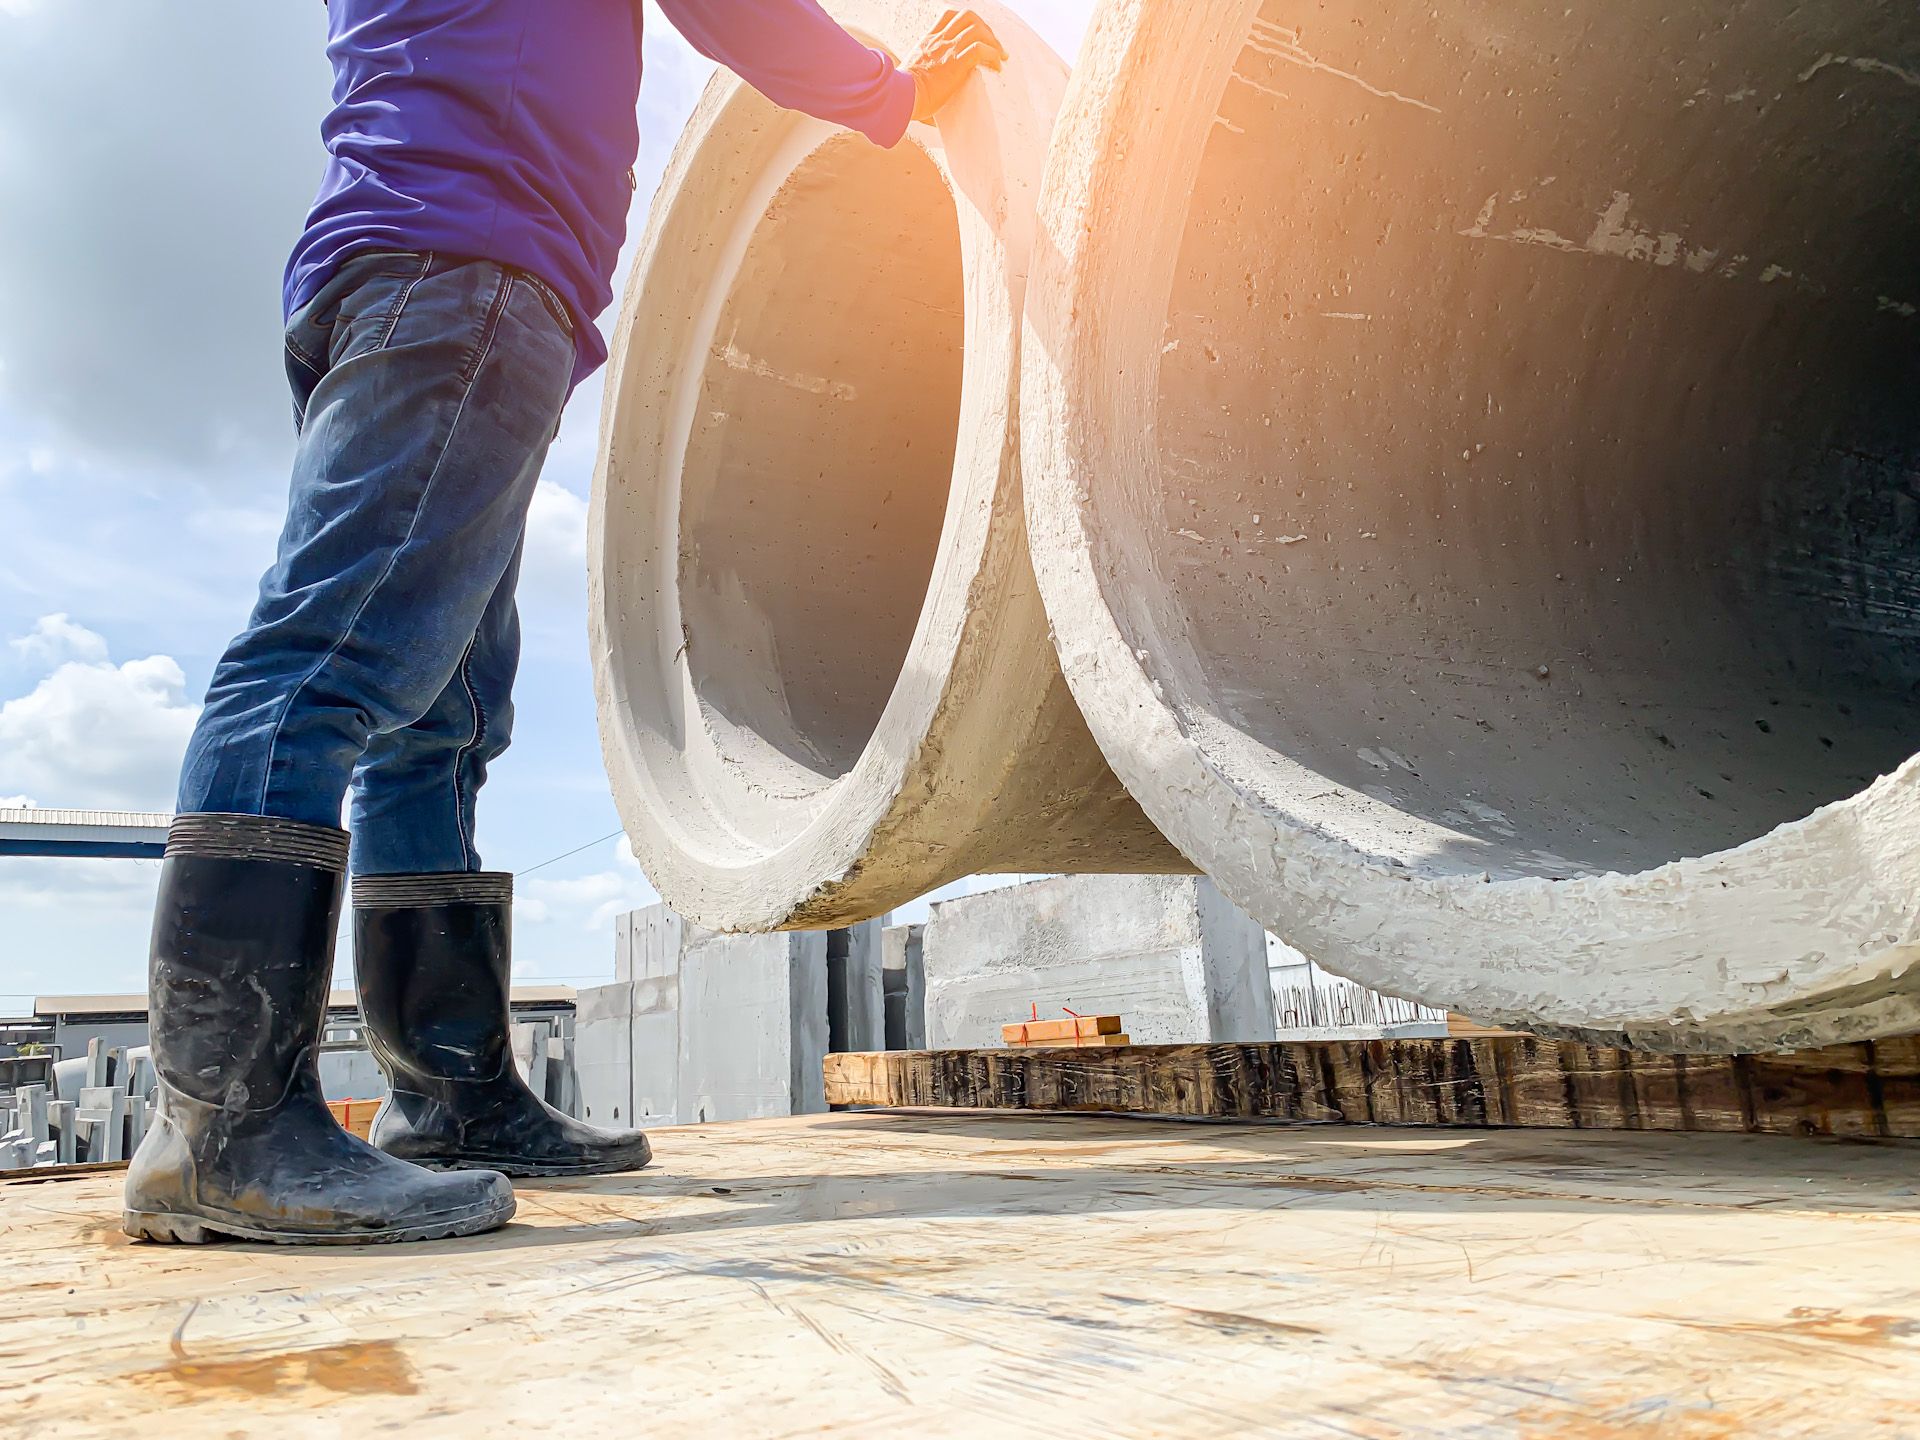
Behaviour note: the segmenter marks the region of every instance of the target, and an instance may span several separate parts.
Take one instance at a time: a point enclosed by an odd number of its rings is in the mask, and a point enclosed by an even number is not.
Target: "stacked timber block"
[[[1042,1014],[1127,1015],[1129,1034],[1139,1044],[1273,1040],[1275,1023],[1265,932],[1204,877],[1160,875],[1078,875],[1038,881],[934,904],[922,941],[926,991],[927,1044],[937,1049],[987,1047],[1001,1042],[1004,1020],[1036,1005]]]
[[[1007,1046],[1015,1048],[1108,1048],[1132,1044],[1119,1015],[1106,1016],[1074,1016],[1064,1020],[1035,1020],[1002,1026],[1002,1039]]]
[[[383,1101],[378,1100],[345,1100],[327,1102],[329,1110],[338,1124],[350,1133],[364,1140],[370,1139],[371,1130],[374,1119]]]
[[[834,1104],[1137,1113],[1197,1118],[1384,1125],[1770,1133],[1867,1139],[1920,1138],[1920,1038],[1898,1038],[1783,1053],[1716,1056],[1658,1054],[1524,1036],[1486,1039],[1155,1046],[1073,1051],[1006,1049],[830,1056],[827,1063],[827,1097]]]

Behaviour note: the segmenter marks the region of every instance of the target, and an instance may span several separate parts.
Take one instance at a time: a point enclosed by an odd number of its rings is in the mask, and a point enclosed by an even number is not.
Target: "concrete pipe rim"
[[[697,923],[728,931],[809,928],[877,915],[953,877],[929,828],[944,746],[969,755],[990,744],[991,719],[966,691],[970,676],[992,668],[976,598],[1004,582],[1004,514],[1018,511],[1016,416],[1018,313],[1040,150],[1066,77],[1063,64],[1007,10],[981,7],[1013,53],[1000,73],[981,72],[935,126],[914,124],[896,150],[773,106],[725,71],[713,78],[679,140],[656,199],[613,340],[589,523],[589,622],[603,752],[618,809],[635,854],[660,895]],[[839,672],[817,664],[797,683],[776,643],[729,670],[723,697],[701,643],[708,548],[688,541],[681,528],[725,507],[694,492],[728,483],[682,473],[691,448],[716,431],[693,416],[707,396],[706,365],[722,324],[737,324],[751,302],[735,293],[742,267],[778,268],[767,229],[842,182],[873,187],[882,175],[903,176],[913,202],[944,203],[960,312],[951,329],[959,376],[951,393],[945,503],[906,537],[927,566],[918,583],[880,607],[894,651],[861,656],[858,705],[843,704]],[[939,5],[831,0],[826,8],[870,45],[904,54],[939,17]],[[821,311],[864,304],[853,259],[843,271],[782,290]],[[769,535],[764,565],[744,548],[721,559],[747,582],[805,544]],[[1053,665],[1038,618],[1032,635],[1012,639]],[[897,829],[916,838],[876,864],[872,854]],[[815,382],[856,396],[860,387],[815,374]],[[794,719],[810,695],[820,729]],[[790,723],[784,752],[763,737]],[[888,419],[912,438],[914,417]],[[948,815],[948,828],[964,830],[970,816]],[[748,370],[760,364],[750,353],[730,362]],[[814,688],[790,705],[791,685]]]
[[[1188,703],[1180,617],[1127,618],[1108,581],[1120,562],[1090,511],[1100,485],[1146,494],[1155,483],[1158,367],[1187,209],[1222,93],[1263,7],[1251,0],[1174,7],[1151,0],[1116,0],[1102,10],[1079,59],[1049,161],[1025,330],[1023,432],[1030,545],[1066,678],[1109,762],[1152,820],[1240,906],[1336,972],[1389,993],[1549,1034],[1670,1050],[1766,1049],[1874,1038],[1920,1027],[1920,930],[1913,913],[1920,880],[1920,757],[1906,758],[1863,786],[1729,844],[1633,869],[1506,877],[1431,872],[1326,823],[1296,800],[1328,785],[1312,768],[1228,742]],[[1368,90],[1405,102],[1391,73],[1367,77]],[[1739,936],[1767,933],[1759,953],[1744,953]]]

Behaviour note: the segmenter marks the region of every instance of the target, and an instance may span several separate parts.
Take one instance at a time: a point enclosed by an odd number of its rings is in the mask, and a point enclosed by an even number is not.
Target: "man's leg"
[[[360,276],[351,261],[337,282],[359,282],[337,299],[325,292],[288,333],[295,360],[319,372],[305,408],[285,531],[249,624],[220,661],[183,767],[178,810],[274,816],[336,826],[349,781],[372,736],[419,720],[446,690],[518,551],[531,495],[571,379],[572,338],[529,282],[495,265],[396,256],[371,262]]]
[[[150,973],[154,1059],[160,1075],[161,1111],[128,1172],[126,1228],[153,1239],[200,1240],[213,1233],[296,1242],[359,1242],[419,1238],[491,1228],[512,1215],[512,1194],[499,1175],[436,1176],[348,1137],[325,1111],[315,1059],[327,995],[348,839],[338,825],[344,789],[370,734],[414,721],[447,686],[518,546],[528,501],[574,362],[570,335],[530,284],[497,266],[388,254],[351,261],[288,330],[288,356],[301,428],[285,530],[248,627],[221,660],[183,769],[179,810],[157,897]]]
[[[511,1048],[511,874],[478,871],[473,806],[490,764],[509,744],[519,635],[515,603],[516,555],[442,695],[415,724],[374,736],[354,778],[352,809],[356,972],[369,1039],[392,1090],[374,1125],[373,1142],[391,1155],[444,1167],[498,1169],[510,1175],[584,1175],[640,1169],[652,1155],[645,1134],[603,1132],[555,1111],[529,1089],[514,1064]]]
[[[478,871],[480,861],[474,834],[477,797],[491,765],[509,747],[513,720],[512,691],[521,649],[516,594],[521,552],[516,548],[449,680],[431,706],[414,723],[373,734],[353,776],[350,803],[353,874],[358,877]]]

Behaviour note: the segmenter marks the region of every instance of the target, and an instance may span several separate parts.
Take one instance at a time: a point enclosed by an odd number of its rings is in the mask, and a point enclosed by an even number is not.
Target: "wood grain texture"
[[[1426,1127],[1478,1127],[1793,1134],[1862,1138],[1920,1138],[1920,1039],[1899,1039],[1772,1055],[1738,1056],[1661,1055],[1520,1036],[1463,1039],[1155,1046],[1110,1049],[942,1051],[830,1055],[826,1061],[827,1099],[839,1105],[1088,1111]]]
[[[270,1437],[414,1436],[967,1437],[1009,1434],[1418,1440],[1909,1440],[1920,1432],[1920,1146],[1719,1135],[1207,1125],[1085,1115],[866,1112],[652,1132],[658,1161],[638,1174],[518,1183],[515,1222],[486,1237],[358,1251],[133,1244],[119,1233],[121,1176],[97,1173],[62,1184],[0,1186],[0,1232],[12,1305],[0,1306],[0,1429],[9,1436]],[[1326,1058],[1315,1046],[1233,1055],[1191,1098]]]

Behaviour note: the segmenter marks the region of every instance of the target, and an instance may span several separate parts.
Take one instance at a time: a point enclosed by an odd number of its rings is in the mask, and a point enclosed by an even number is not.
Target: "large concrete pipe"
[[[1003,7],[979,6],[1012,54],[1000,73],[981,73],[942,117],[891,151],[775,107],[724,73],[705,92],[663,179],[613,344],[589,542],[591,635],[605,754],[620,814],[650,879],[676,910],[715,929],[813,928],[859,921],[969,872],[1192,869],[1147,822],[1108,770],[1060,677],[1026,553],[1017,468],[1017,340],[1040,171],[1066,71],[1050,50]],[[840,0],[828,8],[872,41],[902,53],[940,17],[938,4]]]
[[[1536,4],[1529,0],[1110,0],[1083,54],[1049,164],[1029,307],[1024,425],[1032,551],[1069,680],[1110,761],[1162,830],[1255,916],[1342,975],[1481,1018],[1668,1049],[1781,1046],[1920,1029],[1920,431],[1920,12],[1911,4],[1826,0],[1794,7],[1716,0]]]

